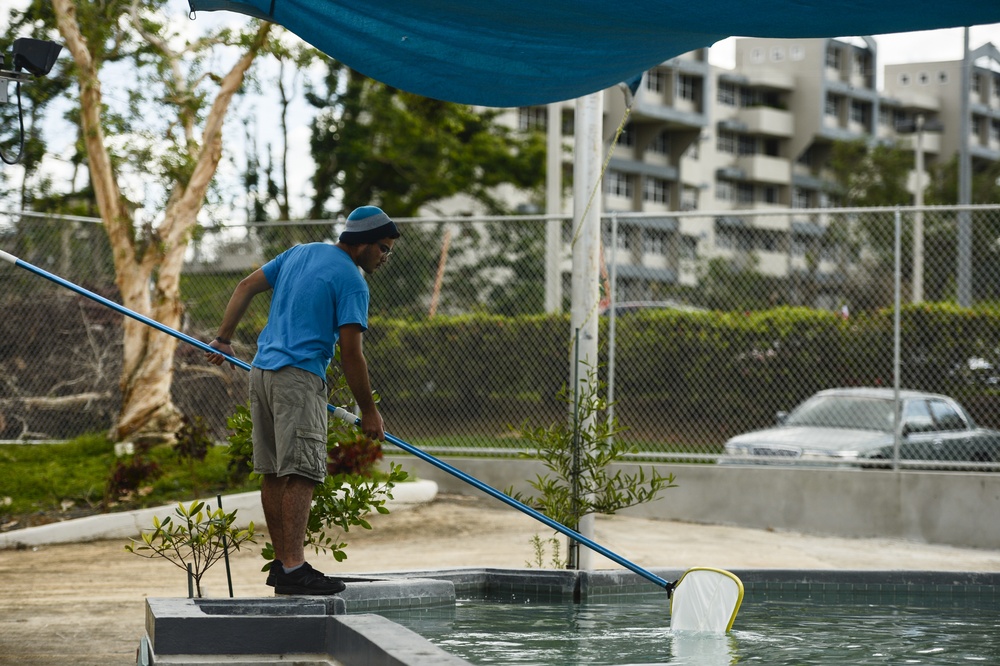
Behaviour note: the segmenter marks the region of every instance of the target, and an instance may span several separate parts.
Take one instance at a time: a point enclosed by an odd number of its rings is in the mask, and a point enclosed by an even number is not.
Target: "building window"
[[[736,87],[733,83],[720,82],[719,84],[717,96],[718,103],[725,106],[737,106]]]
[[[865,52],[855,51],[853,59],[853,70],[855,75],[863,76],[866,74],[867,66],[867,58]]]
[[[634,177],[630,174],[623,173],[618,171],[609,171],[605,180],[607,184],[606,187],[606,193],[610,196],[616,196],[630,198],[633,196],[633,181]]]
[[[716,183],[715,192],[715,199],[723,201],[731,201],[735,198],[734,185],[732,181],[724,180],[719,179]]]
[[[697,89],[698,79],[691,75],[682,74],[678,78],[678,95],[681,99],[685,99],[691,101],[697,101]]]
[[[644,229],[642,238],[643,250],[644,254],[659,255],[666,255],[669,241],[668,233],[662,230],[654,229]]]
[[[682,235],[680,238],[679,249],[678,247],[679,258],[683,260],[697,260],[697,254],[698,238],[692,236]]]
[[[617,245],[615,249],[624,251],[628,251],[628,240],[629,234],[622,231],[624,231],[620,223],[616,236]],[[601,235],[602,239],[602,243],[605,248],[612,248],[612,234],[610,226],[607,227],[602,227],[602,231]]]
[[[775,204],[779,203],[778,188],[775,186],[764,186],[763,189],[763,198],[764,202],[771,204]]]
[[[910,75],[907,73],[899,73],[897,77],[898,83],[902,86],[908,86],[910,82]]]
[[[929,73],[922,71],[917,74],[918,82],[921,85],[928,85],[930,81],[930,77]]]
[[[635,147],[635,131],[632,125],[626,125],[623,129],[619,137],[619,145],[623,147]]]
[[[518,126],[521,131],[545,130],[547,127],[547,108],[544,106],[534,106],[532,107],[521,107],[519,111]]]
[[[791,208],[800,208],[804,209],[810,207],[810,196],[808,191],[798,187],[792,189],[791,204]]]
[[[654,203],[663,204],[669,204],[670,200],[670,187],[668,182],[661,178],[645,177],[643,187],[643,200]]]
[[[757,153],[757,142],[756,137],[749,135],[742,134],[738,136],[738,155],[753,155]]]
[[[841,50],[835,46],[831,45],[827,47],[826,54],[826,67],[839,70],[841,66]]]
[[[972,74],[971,79],[971,92],[976,93],[980,93],[981,89],[981,77],[978,72]]]
[[[738,246],[738,242],[732,230],[725,228],[717,228],[715,236],[715,243],[717,248],[724,249],[734,249]]]
[[[698,210],[698,197],[699,193],[697,188],[690,186],[684,186],[681,195],[681,210]]]
[[[808,247],[808,239],[800,235],[793,235],[791,241],[790,254],[795,257],[805,257]]]
[[[666,89],[667,72],[659,69],[654,69],[647,72],[645,79],[645,87],[652,92],[662,94]]]
[[[737,183],[737,201],[740,203],[754,203],[754,186],[750,183]]]
[[[575,114],[573,110],[569,109],[563,109],[561,115],[561,132],[563,136],[570,137],[574,135],[575,131]]]
[[[730,131],[723,130],[719,130],[717,137],[717,148],[718,152],[723,153],[735,154],[737,142],[736,134]]]
[[[868,105],[858,100],[852,100],[850,109],[851,121],[860,124],[867,124],[868,116]]]
[[[837,118],[839,115],[840,98],[836,95],[828,94],[825,101],[825,107],[824,112],[826,116]]]
[[[669,155],[670,149],[670,134],[666,131],[662,131],[651,141],[647,149],[650,152],[665,155]]]

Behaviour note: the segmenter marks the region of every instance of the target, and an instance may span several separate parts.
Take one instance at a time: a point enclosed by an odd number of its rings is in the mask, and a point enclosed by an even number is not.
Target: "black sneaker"
[[[312,568],[308,562],[288,574],[282,569],[277,569],[275,581],[275,593],[283,595],[332,595],[343,591],[346,587],[343,581],[337,578],[326,576]]]
[[[276,583],[277,571],[282,568],[282,564],[280,560],[274,559],[271,563],[266,581],[266,585],[271,587],[275,587]]]

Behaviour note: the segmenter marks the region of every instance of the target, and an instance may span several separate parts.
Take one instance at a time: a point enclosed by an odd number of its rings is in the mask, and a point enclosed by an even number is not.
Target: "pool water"
[[[611,666],[666,664],[708,666],[738,664],[759,664],[768,666],[902,664],[954,666],[958,664],[1000,665],[1000,608],[979,609],[956,605],[921,607],[853,602],[842,604],[778,601],[744,602],[732,631],[726,635],[675,634],[669,630],[669,607],[665,597],[637,597],[635,602],[568,604],[515,604],[485,601],[460,601],[453,607],[379,613],[420,634],[446,651],[477,665],[489,664]]]

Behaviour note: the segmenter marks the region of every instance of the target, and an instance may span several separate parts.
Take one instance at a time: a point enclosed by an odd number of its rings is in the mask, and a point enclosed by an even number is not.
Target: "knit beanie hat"
[[[400,234],[395,224],[380,208],[373,206],[363,206],[352,211],[348,217],[344,231],[340,235],[339,240],[345,244],[354,245],[373,243],[386,238],[399,238]]]

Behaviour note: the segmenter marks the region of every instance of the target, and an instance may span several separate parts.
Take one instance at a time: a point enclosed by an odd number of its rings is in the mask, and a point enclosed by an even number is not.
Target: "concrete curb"
[[[143,529],[151,528],[154,515],[163,518],[174,514],[175,504],[124,512],[103,514],[17,530],[0,534],[0,550],[22,546],[31,546],[137,537]],[[432,501],[437,496],[438,486],[436,482],[428,480],[404,481],[393,488],[393,499],[387,501],[386,506],[392,512]],[[260,526],[265,524],[258,491],[244,493],[223,496],[222,505],[227,512],[238,510],[236,525],[244,527],[251,521]],[[218,498],[212,497],[201,500],[215,508]]]

